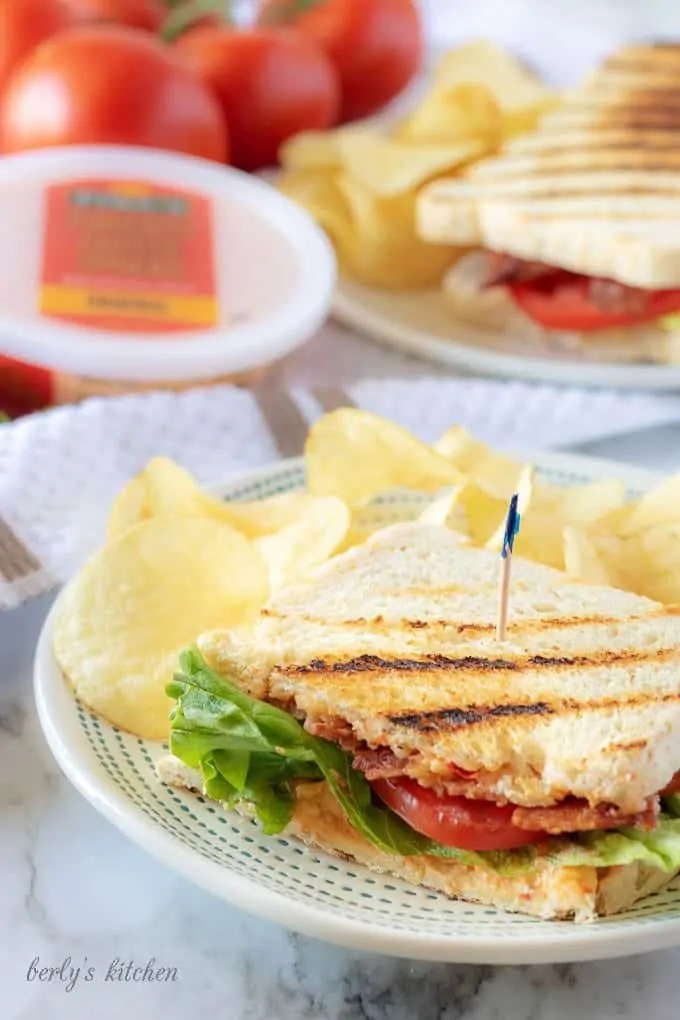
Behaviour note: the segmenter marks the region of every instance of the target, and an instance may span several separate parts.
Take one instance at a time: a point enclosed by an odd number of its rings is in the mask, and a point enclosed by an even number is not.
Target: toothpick
[[[501,563],[497,628],[496,636],[498,641],[504,641],[506,637],[508,614],[514,540],[519,531],[520,525],[520,515],[518,511],[518,494],[514,494],[510,500],[501,554]]]

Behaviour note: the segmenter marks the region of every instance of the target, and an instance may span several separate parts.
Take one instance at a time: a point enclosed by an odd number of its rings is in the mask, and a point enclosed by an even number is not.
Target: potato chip
[[[487,152],[492,152],[499,146],[503,138],[504,116],[498,100],[488,88],[481,84],[462,84],[432,89],[421,103],[394,130],[394,139],[407,145],[424,147],[457,144],[471,139],[483,143]]]
[[[304,131],[293,136],[283,143],[278,152],[279,163],[284,170],[301,171],[330,170],[339,169],[341,165],[339,138],[339,131]]]
[[[564,568],[563,527],[559,503],[562,490],[554,489],[535,477],[535,467],[528,465],[522,469],[517,483],[518,503],[521,525],[514,547],[514,552],[521,557],[559,569]],[[487,548],[500,551],[503,544],[508,505],[506,501],[502,520],[486,544]]]
[[[141,476],[145,487],[145,499],[148,515],[152,517],[184,516],[185,517],[204,515],[204,496],[193,477],[187,470],[168,458],[156,457],[148,463]]]
[[[592,584],[608,586],[616,586],[611,571],[603,560],[592,535],[585,530],[574,526],[568,526],[564,531],[563,539],[564,543],[564,559],[566,573],[579,580]]]
[[[284,170],[299,171],[331,171],[342,167],[341,142],[344,137],[374,131],[372,127],[365,122],[360,121],[325,131],[315,130],[303,131],[286,140],[280,148],[278,154],[279,164]]]
[[[107,531],[108,540],[112,541],[126,532],[131,527],[151,518],[174,516],[202,516],[205,512],[204,502],[207,498],[198,487],[190,473],[167,457],[156,457],[151,460],[143,471],[126,485],[115,501],[110,514]]]
[[[461,471],[497,498],[508,500],[516,490],[522,469],[521,462],[509,456],[499,453],[474,437],[463,426],[453,426],[435,443],[435,448],[454,463]]]
[[[258,552],[244,537],[220,521],[201,518],[167,517],[149,520],[135,526],[94,556],[65,590],[59,604],[54,629],[54,649],[59,664],[84,703],[116,725],[146,739],[164,740],[169,732],[168,714],[172,704],[164,689],[177,666],[178,653],[206,630],[241,625],[257,614],[268,594],[267,568]]]
[[[582,529],[595,524],[606,514],[618,509],[622,506],[624,490],[620,483],[608,480],[579,486],[564,488],[553,486],[536,477],[533,468],[527,467],[522,470],[517,486],[519,494],[520,530],[514,547],[516,554],[558,569],[565,569],[565,548],[564,531],[571,526]],[[487,544],[489,548],[501,550],[504,532],[504,521]]]
[[[346,199],[338,184],[338,175],[334,172],[298,170],[283,173],[277,183],[279,190],[304,208],[325,231],[337,249],[351,236],[354,229]]]
[[[658,525],[620,540],[621,547],[620,562],[625,585],[637,593],[667,604],[680,603],[680,523],[668,525]]]
[[[208,515],[217,517],[229,523],[247,537],[253,539],[272,534],[293,524],[307,512],[311,512],[320,499],[301,491],[282,494],[253,502],[244,502],[230,501],[217,503],[213,500],[209,500]]]
[[[621,534],[626,535],[632,535],[659,526],[680,523],[680,473],[669,477],[656,486],[640,498],[632,510],[628,519],[621,527]]]
[[[635,507],[635,503],[631,502],[623,502],[621,505],[603,513],[597,520],[598,530],[612,534],[620,537]]]
[[[466,533],[467,525],[467,517],[461,499],[462,492],[465,486],[461,485],[454,488],[431,502],[418,517],[419,522],[425,525],[436,525],[445,526],[452,530]]]
[[[388,289],[412,289],[438,284],[445,272],[459,257],[459,250],[448,245],[427,244],[416,236],[415,216],[416,198],[415,191],[390,198],[379,198],[359,182],[346,175],[298,171],[285,173],[279,183],[280,189],[309,212],[326,232],[334,246],[342,273],[367,285]]]
[[[381,197],[391,197],[403,194],[441,174],[448,172],[482,155],[489,149],[483,137],[472,137],[450,144],[407,145],[377,131],[345,134],[340,141],[342,166],[346,174],[362,184],[372,193]]]
[[[553,489],[561,517],[565,525],[587,525],[596,523],[604,517],[621,511],[624,505],[625,489],[623,483],[612,479],[604,480],[559,490]]]
[[[337,181],[349,213],[349,224],[345,230],[331,234],[342,272],[369,286],[401,290],[426,287],[438,284],[446,271],[460,256],[461,250],[449,245],[429,244],[417,238],[415,218],[416,198],[415,191],[392,197],[378,197],[359,181],[348,175],[341,175]]]
[[[285,586],[301,580],[336,553],[348,534],[351,518],[350,510],[343,501],[333,496],[315,498],[302,509],[293,521],[280,530],[257,539],[255,544],[267,565],[271,590],[275,591]]]
[[[438,88],[448,88],[458,85],[481,84],[489,90],[504,111],[520,111],[542,106],[551,98],[551,94],[539,77],[526,68],[523,64],[492,41],[475,40],[451,50],[441,57],[435,70],[435,81]]]
[[[107,541],[112,542],[131,528],[145,519],[149,516],[146,500],[146,489],[143,477],[137,475],[127,483],[115,499],[110,511],[107,526]]]
[[[352,408],[342,408],[326,415],[311,427],[305,448],[305,458],[308,487],[311,493],[320,496],[335,495],[352,507],[367,503],[377,494],[396,488],[407,488],[431,492],[448,485],[462,484],[464,478],[451,462],[402,428],[370,412]]]

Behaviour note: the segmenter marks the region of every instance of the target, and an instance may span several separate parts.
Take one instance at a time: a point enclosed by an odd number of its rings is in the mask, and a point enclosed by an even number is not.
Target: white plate
[[[542,963],[592,959],[637,953],[680,943],[680,880],[623,914],[581,927],[568,922],[544,922],[450,899],[330,856],[310,851],[293,839],[262,836],[255,822],[225,811],[201,797],[163,787],[155,778],[154,763],[164,746],[133,737],[97,718],[81,705],[65,682],[51,651],[54,608],[42,630],[35,661],[35,691],[40,721],[54,755],[70,781],[106,817],[141,846],[192,881],[237,906],[305,934],[355,948],[411,958],[478,963]],[[564,485],[606,477],[622,477],[635,495],[657,480],[650,473],[616,464],[567,456],[543,455],[537,461],[549,479]],[[230,498],[253,499],[302,487],[304,480],[301,461],[288,461],[230,483],[221,491]],[[403,511],[404,501],[384,501],[385,521]]]
[[[586,353],[573,354],[549,350],[537,343],[500,337],[455,320],[439,290],[390,292],[371,288],[344,278],[338,282],[333,301],[333,313],[338,320],[384,344],[406,353],[477,374],[569,385],[645,390],[680,390],[680,365],[661,365],[602,362],[588,359]]]

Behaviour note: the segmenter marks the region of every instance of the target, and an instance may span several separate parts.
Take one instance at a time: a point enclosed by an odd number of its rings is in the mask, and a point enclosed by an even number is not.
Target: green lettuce
[[[243,802],[253,809],[265,833],[273,835],[284,830],[293,815],[295,781],[326,781],[351,825],[383,852],[400,856],[428,855],[456,860],[464,864],[482,866],[508,875],[532,870],[539,859],[550,866],[585,865],[600,867],[640,862],[669,872],[680,868],[680,796],[666,799],[658,827],[651,832],[628,829],[551,838],[540,844],[510,851],[476,852],[445,846],[417,832],[373,796],[369,783],[352,765],[352,755],[335,744],[308,733],[298,721],[281,709],[251,697],[209,667],[195,648],[181,654],[180,667],[166,691],[177,702],[171,714],[171,751],[185,764],[201,773],[207,795],[229,807]]]

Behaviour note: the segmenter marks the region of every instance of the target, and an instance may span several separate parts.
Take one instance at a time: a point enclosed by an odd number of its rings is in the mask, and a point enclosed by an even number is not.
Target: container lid
[[[328,315],[335,279],[335,258],[327,238],[306,213],[265,182],[230,168],[191,157],[145,149],[114,146],[75,146],[3,157],[0,163],[0,353],[52,369],[99,378],[171,382],[247,371],[282,356],[306,340]]]

